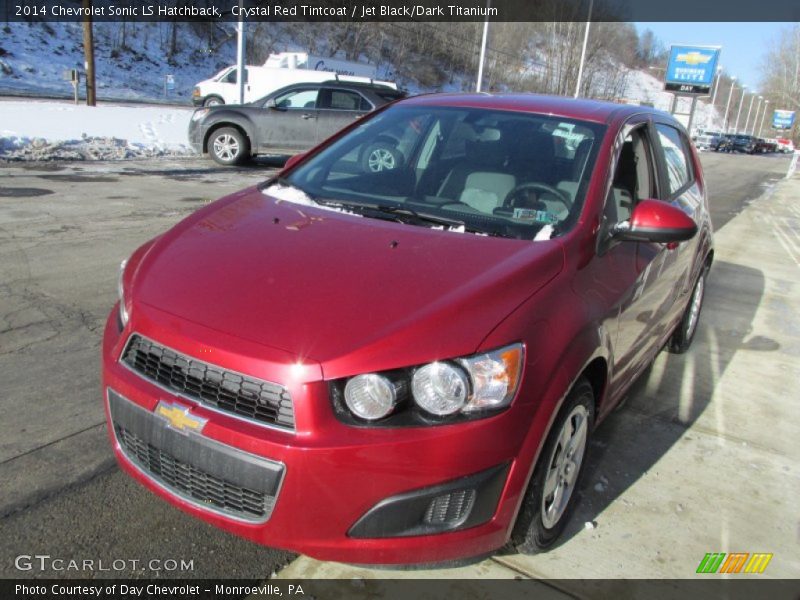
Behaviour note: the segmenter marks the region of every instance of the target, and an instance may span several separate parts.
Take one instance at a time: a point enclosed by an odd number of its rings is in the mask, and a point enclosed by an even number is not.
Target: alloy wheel
[[[548,529],[553,528],[561,519],[573,493],[585,452],[588,429],[588,411],[583,405],[577,405],[572,411],[564,422],[556,443],[547,464],[548,470],[545,479],[541,509],[542,524]]]
[[[240,149],[238,141],[232,136],[228,134],[224,134],[215,138],[213,144],[214,152],[216,156],[225,161],[233,161],[238,156]]]

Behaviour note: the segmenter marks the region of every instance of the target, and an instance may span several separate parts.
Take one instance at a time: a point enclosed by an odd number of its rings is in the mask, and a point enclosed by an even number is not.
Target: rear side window
[[[359,94],[355,92],[347,90],[343,90],[323,89],[320,105],[320,107],[326,109],[354,111],[359,110],[371,110],[371,105]]]
[[[668,125],[656,124],[665,163],[667,170],[669,189],[670,194],[675,193],[689,183],[692,178],[687,149],[683,137],[677,129]]]

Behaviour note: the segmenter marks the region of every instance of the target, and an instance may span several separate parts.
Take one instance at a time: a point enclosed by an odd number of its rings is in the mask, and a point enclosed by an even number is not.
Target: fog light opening
[[[456,527],[465,521],[469,516],[475,503],[476,493],[476,489],[465,489],[452,492],[435,497],[429,505],[424,518],[425,523],[433,525],[445,525],[449,527]]]

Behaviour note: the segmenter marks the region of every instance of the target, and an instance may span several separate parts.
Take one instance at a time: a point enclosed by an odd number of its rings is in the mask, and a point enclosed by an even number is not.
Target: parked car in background
[[[784,153],[790,153],[794,152],[795,148],[793,141],[787,138],[777,138],[778,151]]]
[[[722,134],[719,142],[716,149],[719,152],[733,152],[734,146],[734,140],[735,136],[732,134]]]
[[[699,149],[707,149],[717,151],[722,142],[723,136],[722,132],[710,131],[705,131],[697,135],[695,139],[694,139],[696,147]]]
[[[732,151],[741,152],[752,154],[756,152],[757,144],[757,138],[751,135],[741,134],[735,134],[733,138],[733,144]]]
[[[610,414],[661,351],[686,352],[698,329],[707,273],[713,260],[713,241],[702,164],[682,125],[668,114],[644,107],[535,95],[454,94],[419,96],[384,106],[307,153],[293,157],[276,177],[205,207],[135,251],[121,267],[118,302],[107,319],[102,347],[103,397],[113,451],[124,470],[156,494],[198,518],[256,542],[330,560],[354,563],[430,563],[488,554],[510,543],[521,552],[540,552],[555,544],[571,516],[596,425]],[[397,158],[379,170],[362,158],[378,146]],[[287,109],[280,94],[253,108],[272,114]],[[371,103],[373,89],[330,88]]]
[[[305,82],[287,86],[252,103],[244,105],[218,106],[197,109],[190,120],[188,135],[191,146],[199,153],[207,153],[221,165],[235,165],[257,154],[293,154],[306,150],[376,108],[405,96],[404,92],[379,84],[365,84],[332,80],[320,83]],[[365,161],[372,161],[373,167],[378,170],[398,159],[393,149],[384,144],[374,146],[360,158]]]

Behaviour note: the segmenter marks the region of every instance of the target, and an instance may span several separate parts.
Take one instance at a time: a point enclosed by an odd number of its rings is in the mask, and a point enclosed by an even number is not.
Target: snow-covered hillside
[[[170,24],[126,24],[124,48],[121,41],[122,27],[120,23],[96,23],[94,28],[98,99],[115,99],[170,100],[189,103],[193,85],[236,61],[233,44],[223,44],[211,54],[200,38],[191,34],[188,23],[179,23],[176,35],[176,53],[169,59],[166,53],[171,44]],[[68,96],[72,94],[72,84],[62,79],[63,70],[83,67],[84,62],[82,25],[73,23],[8,23],[0,31],[0,93],[9,91],[43,93]],[[164,84],[166,75],[173,75],[176,88],[165,97]]]
[[[630,70],[627,77],[625,95],[623,101],[634,104],[645,103],[651,104],[657,109],[669,112],[674,94],[664,91],[664,83],[646,71]],[[698,100],[692,128],[702,128],[709,129],[722,127],[722,118],[711,106],[708,97]],[[686,126],[688,122],[688,116],[691,106],[691,99],[687,97],[681,97],[678,103],[675,116]]]

